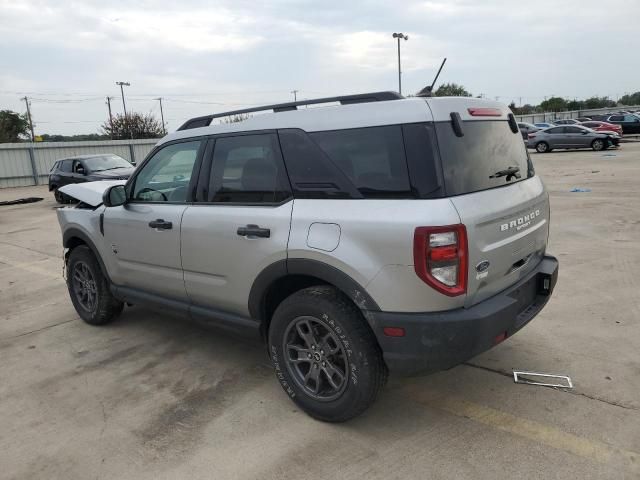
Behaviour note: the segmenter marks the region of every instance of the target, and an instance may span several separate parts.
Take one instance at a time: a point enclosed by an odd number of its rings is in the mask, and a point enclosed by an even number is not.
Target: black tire
[[[65,195],[60,192],[59,191],[58,187],[56,187],[53,189],[54,195],[54,197],[57,202],[58,203],[62,204],[66,203]]]
[[[549,144],[545,142],[538,142],[535,146],[536,151],[539,153],[546,153],[550,151]]]
[[[124,305],[111,294],[108,281],[104,275],[98,262],[92,251],[87,246],[78,246],[71,251],[67,264],[67,285],[72,302],[79,316],[87,323],[93,325],[105,325],[114,319],[122,312]]]
[[[592,141],[591,146],[594,151],[601,151],[605,149],[606,145],[605,140],[599,139],[598,140],[597,138]]]
[[[269,331],[269,351],[277,378],[284,390],[299,407],[312,417],[326,422],[343,422],[362,414],[374,401],[387,379],[387,369],[374,336],[358,308],[342,293],[330,286],[316,286],[300,290],[284,300],[277,308],[273,316]]]

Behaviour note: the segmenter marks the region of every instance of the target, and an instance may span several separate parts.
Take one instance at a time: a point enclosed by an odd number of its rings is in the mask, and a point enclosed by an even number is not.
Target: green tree
[[[632,94],[626,94],[620,98],[619,102],[617,102],[621,105],[635,106],[640,105],[640,91],[639,91]]]
[[[9,143],[21,141],[21,137],[29,137],[29,123],[26,114],[21,114],[8,110],[0,110],[0,143]]]
[[[583,104],[585,109],[592,109],[601,108],[612,107],[616,106],[616,102],[612,100],[607,97],[599,97],[595,96],[584,100]]]
[[[465,89],[464,86],[453,83],[446,83],[437,88],[435,92],[434,91],[434,96],[457,96],[470,97],[473,95]]]
[[[539,108],[546,112],[552,112],[567,111],[567,101],[560,97],[552,97],[540,103]]]
[[[154,117],[150,114],[146,115],[134,112],[125,115],[117,114],[110,123],[108,120],[101,125],[102,133],[113,139],[135,139],[158,138],[164,135],[163,129],[161,123]]]
[[[571,111],[576,110],[580,110],[585,108],[584,103],[584,101],[574,99],[568,102],[567,103],[567,109]]]

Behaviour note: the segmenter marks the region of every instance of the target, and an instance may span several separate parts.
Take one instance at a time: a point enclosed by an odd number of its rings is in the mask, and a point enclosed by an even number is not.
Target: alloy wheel
[[[348,381],[349,363],[345,348],[332,328],[324,321],[314,317],[302,316],[294,319],[287,328],[284,338],[283,347],[287,367],[296,382],[308,395],[317,400],[324,401],[330,401],[339,397],[346,388]]]

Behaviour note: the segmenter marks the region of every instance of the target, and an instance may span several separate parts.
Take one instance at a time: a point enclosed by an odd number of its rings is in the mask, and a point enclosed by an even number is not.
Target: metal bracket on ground
[[[514,381],[516,383],[561,388],[568,388],[572,390],[573,386],[570,376],[550,374],[525,371],[513,371]],[[545,383],[541,381],[537,382],[525,377],[539,377],[559,379],[563,380],[567,383]]]

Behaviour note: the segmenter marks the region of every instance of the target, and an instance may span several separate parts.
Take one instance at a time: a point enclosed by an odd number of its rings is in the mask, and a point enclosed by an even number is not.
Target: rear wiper
[[[520,167],[508,167],[507,169],[501,170],[493,174],[488,178],[499,178],[504,176],[508,177],[506,179],[507,182],[514,178],[517,179],[521,179],[520,171]]]

